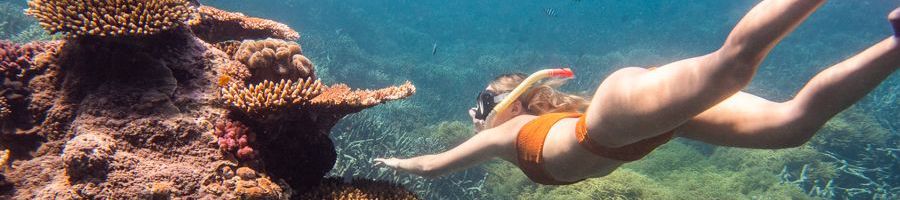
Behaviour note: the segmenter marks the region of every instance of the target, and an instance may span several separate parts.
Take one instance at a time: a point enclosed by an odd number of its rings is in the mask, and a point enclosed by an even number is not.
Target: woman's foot
[[[888,18],[894,30],[894,36],[898,38],[900,38],[900,7],[898,7],[889,14]]]

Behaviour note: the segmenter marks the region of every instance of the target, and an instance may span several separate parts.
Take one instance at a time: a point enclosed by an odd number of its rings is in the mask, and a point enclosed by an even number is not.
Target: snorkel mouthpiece
[[[536,72],[526,78],[500,102],[495,106],[485,120],[484,129],[492,128],[496,126],[495,122],[497,113],[500,113],[507,109],[515,100],[539,81],[548,78],[574,78],[574,72],[569,68],[559,68],[557,69],[547,69]]]

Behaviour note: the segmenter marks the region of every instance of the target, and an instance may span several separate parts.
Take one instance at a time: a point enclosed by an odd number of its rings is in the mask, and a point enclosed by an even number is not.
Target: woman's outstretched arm
[[[489,129],[473,136],[465,142],[454,148],[442,153],[415,157],[405,159],[393,158],[378,158],[374,159],[375,164],[389,167],[396,170],[419,175],[425,177],[433,178],[459,170],[465,169],[484,162],[496,157],[502,148],[502,139],[503,133],[500,133],[498,129]]]
[[[900,67],[900,8],[896,8],[888,17],[895,30],[895,34],[860,53],[821,72],[812,78],[797,94],[794,99],[783,103],[772,102],[746,93],[740,93],[706,111],[679,128],[683,136],[719,145],[755,148],[782,148],[799,146],[807,141],[830,119],[862,98]]]
[[[775,45],[820,6],[825,0],[766,0],[759,3],[744,16],[732,31],[722,47],[713,53],[668,64],[651,71],[637,68],[627,68],[614,73],[601,83],[587,112],[587,127],[591,137],[603,139],[597,140],[601,145],[612,147],[622,146],[661,134],[673,129],[738,92],[749,83],[762,60]]]

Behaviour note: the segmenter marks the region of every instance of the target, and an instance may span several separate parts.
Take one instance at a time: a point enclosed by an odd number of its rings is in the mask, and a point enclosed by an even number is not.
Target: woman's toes
[[[897,8],[891,12],[888,16],[888,18],[893,27],[895,34],[895,36],[900,37],[900,8]]]

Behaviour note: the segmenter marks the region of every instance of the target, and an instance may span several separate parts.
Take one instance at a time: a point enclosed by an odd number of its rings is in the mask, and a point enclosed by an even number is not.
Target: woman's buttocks
[[[559,181],[575,181],[587,178],[604,176],[610,173],[623,164],[623,162],[602,157],[593,154],[582,147],[578,143],[575,134],[575,129],[578,118],[568,118],[559,121],[552,127],[544,143],[543,151],[544,167],[548,174]]]

